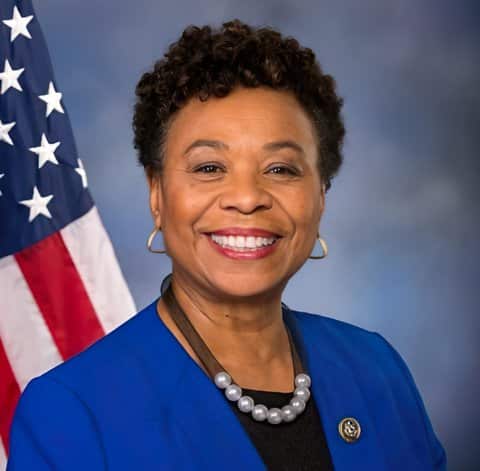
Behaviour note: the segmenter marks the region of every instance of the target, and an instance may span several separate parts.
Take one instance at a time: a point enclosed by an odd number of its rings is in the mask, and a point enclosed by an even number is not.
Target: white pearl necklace
[[[275,425],[284,422],[292,422],[297,416],[303,412],[310,397],[310,390],[311,380],[308,374],[303,373],[297,374],[294,381],[295,387],[293,396],[288,405],[283,406],[281,409],[275,407],[269,408],[262,404],[255,404],[254,399],[247,395],[243,396],[241,387],[232,382],[231,376],[225,370],[215,374],[214,381],[217,387],[225,390],[224,392],[227,399],[233,402],[237,402],[237,406],[239,410],[245,413],[250,413],[254,420],[261,422],[266,420],[271,424]]]

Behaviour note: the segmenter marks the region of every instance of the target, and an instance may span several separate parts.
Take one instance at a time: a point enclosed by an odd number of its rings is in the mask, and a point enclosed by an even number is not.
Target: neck
[[[250,367],[260,364],[267,366],[272,362],[288,359],[290,355],[288,340],[283,320],[281,305],[281,294],[283,287],[272,293],[240,298],[236,297],[222,296],[217,293],[210,293],[206,290],[193,284],[174,271],[172,278],[172,288],[179,304],[194,326],[216,357],[227,367]]]

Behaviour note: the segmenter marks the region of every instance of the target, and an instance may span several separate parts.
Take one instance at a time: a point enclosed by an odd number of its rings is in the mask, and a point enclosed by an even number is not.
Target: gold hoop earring
[[[320,236],[317,232],[317,239],[322,247],[323,253],[321,256],[310,256],[309,259],[314,259],[316,260],[325,258],[328,254],[328,247],[324,239],[320,237]]]
[[[150,234],[147,240],[147,248],[150,252],[154,253],[165,254],[167,250],[163,250],[153,249],[152,247],[153,241],[157,233],[161,231],[161,230],[160,226],[159,228],[155,227]]]

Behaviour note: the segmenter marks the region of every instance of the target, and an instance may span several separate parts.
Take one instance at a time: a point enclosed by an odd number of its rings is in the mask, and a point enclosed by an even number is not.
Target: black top
[[[318,411],[312,394],[305,409],[293,422],[273,425],[267,422],[257,422],[249,414],[239,411],[236,402],[228,401],[247,432],[269,471],[333,471],[333,465]],[[242,388],[242,393],[252,397],[256,405],[262,403],[269,408],[274,407],[280,408],[287,404],[292,397],[292,393],[261,391]]]

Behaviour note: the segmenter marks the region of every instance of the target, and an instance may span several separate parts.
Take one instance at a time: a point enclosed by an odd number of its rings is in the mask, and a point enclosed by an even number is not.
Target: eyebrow
[[[294,141],[290,140],[283,140],[279,141],[275,141],[264,144],[263,149],[269,151],[275,151],[280,150],[286,148],[290,148],[303,155],[305,155],[305,151],[299,144]],[[229,149],[229,146],[223,142],[218,140],[201,139],[197,139],[185,149],[184,156],[194,148],[199,147],[208,147],[216,149],[227,150]]]

